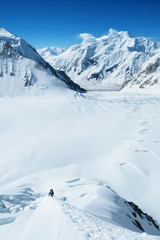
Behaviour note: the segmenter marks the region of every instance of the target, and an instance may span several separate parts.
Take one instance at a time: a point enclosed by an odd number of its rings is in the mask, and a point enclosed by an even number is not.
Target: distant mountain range
[[[126,31],[119,32],[110,28],[109,34],[98,38],[88,34],[80,34],[83,38],[82,43],[70,47],[66,49],[53,48],[49,48],[38,50],[42,57],[55,68],[64,71],[71,79],[82,87],[88,90],[120,90],[124,88],[127,89],[131,88],[134,89],[152,89],[160,86],[160,43],[152,41],[144,37],[135,37]]]
[[[52,86],[63,87],[68,87],[71,89],[78,91],[84,91],[80,86],[76,84],[62,71],[56,70],[40,56],[36,50],[29,44],[23,39],[18,37],[2,28],[0,30],[0,83],[1,81],[0,88],[0,96],[7,96],[20,94],[25,91],[25,87],[29,86],[46,87]]]
[[[66,50],[68,49],[66,48],[52,47],[45,47],[47,48],[39,49],[36,51],[44,58],[46,58],[61,54],[62,53]]]

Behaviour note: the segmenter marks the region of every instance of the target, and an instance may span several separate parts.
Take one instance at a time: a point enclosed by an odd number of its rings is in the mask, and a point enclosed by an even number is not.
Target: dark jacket
[[[54,193],[53,189],[50,189],[49,194],[48,195],[52,197],[53,197]]]

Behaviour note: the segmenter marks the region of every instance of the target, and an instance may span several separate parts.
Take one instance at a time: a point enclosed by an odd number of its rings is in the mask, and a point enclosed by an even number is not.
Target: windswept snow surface
[[[147,233],[140,231],[132,222],[132,212],[130,207],[124,204],[124,201],[135,202],[141,210],[160,222],[159,206],[160,198],[159,190],[160,172],[160,131],[159,122],[160,100],[159,95],[141,95],[111,92],[91,92],[81,95],[65,88],[60,90],[39,90],[31,95],[20,97],[0,99],[0,225],[0,235],[3,240],[15,239],[20,240],[44,239],[48,240],[59,239],[95,240],[118,239],[160,239],[159,231],[138,216],[135,218],[143,224],[143,228]],[[54,188],[55,195],[53,199],[46,196],[50,188]]]

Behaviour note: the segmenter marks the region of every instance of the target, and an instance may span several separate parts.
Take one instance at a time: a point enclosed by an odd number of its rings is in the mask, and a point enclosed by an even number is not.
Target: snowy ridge
[[[160,47],[160,43],[155,42],[151,41],[146,38],[142,37],[135,37],[126,31],[119,32],[110,28],[109,34],[98,38],[88,34],[79,34],[83,39],[82,43],[72,46],[62,53],[57,56],[44,56],[45,60],[49,62],[52,66],[56,68],[64,71],[77,83],[81,86],[88,90],[119,90],[123,87],[125,83],[131,81],[143,64],[156,54]]]
[[[66,187],[67,189],[62,192],[66,193],[66,196],[59,198],[69,203],[69,202],[74,206],[83,209],[83,210],[111,223],[128,229],[137,232],[146,232],[152,235],[160,235],[160,229],[159,224],[146,214],[145,214],[133,203],[131,203],[121,197],[107,186],[97,183],[93,181],[88,181],[85,179],[73,179],[67,182]]]
[[[102,186],[96,186],[94,182],[90,182],[83,179],[71,179],[66,182],[68,186],[62,190],[69,196],[65,197],[60,193],[53,198],[47,197],[42,197],[41,194],[35,194],[33,190],[29,188],[21,188],[20,194],[8,196],[4,195],[0,197],[4,199],[2,204],[4,209],[9,210],[11,209],[12,213],[8,214],[8,219],[1,216],[0,223],[3,224],[4,229],[10,228],[11,229],[16,229],[19,225],[19,232],[16,239],[19,240],[25,240],[29,239],[32,240],[38,237],[39,240],[48,239],[60,239],[76,239],[80,240],[95,239],[99,239],[104,240],[110,237],[117,239],[126,239],[130,236],[130,239],[159,239],[155,237],[149,236],[142,229],[142,225],[147,233],[160,236],[160,232],[155,227],[152,222],[147,219],[143,217],[138,219],[138,216],[134,217],[137,213],[125,205],[125,209],[117,200],[117,197],[124,202],[119,196],[108,188],[108,189]],[[97,188],[99,193],[96,198],[92,197],[91,193],[94,193],[94,188]],[[83,190],[88,189],[90,189],[89,194],[89,198],[86,194],[82,194]],[[5,234],[3,239],[7,240],[11,239],[9,234]],[[77,195],[77,199],[72,204],[71,197]],[[122,228],[123,224],[128,224],[127,228],[130,228],[131,232],[128,229]],[[13,230],[12,237],[15,235],[16,231]],[[0,229],[1,236],[3,236],[3,231]],[[20,221],[25,223],[25,225],[20,224]],[[5,209],[5,203],[9,207]],[[42,227],[44,231],[39,231]],[[21,207],[17,208],[18,203]],[[129,218],[127,222],[125,218]],[[144,234],[134,233],[139,232]],[[88,203],[85,207],[86,201]],[[116,219],[116,212],[118,217]],[[122,211],[121,215],[119,211]],[[92,203],[96,200],[97,202]],[[72,183],[72,188],[70,187]]]
[[[71,205],[64,201],[58,201],[54,199],[50,199],[46,197],[43,200],[28,222],[23,235],[22,239],[35,239],[35,235],[39,240],[46,238],[51,240],[53,235],[55,239],[65,239],[69,240],[74,239],[82,240],[95,239],[99,239],[104,240],[108,238],[119,239],[127,239],[127,238],[136,240],[137,239],[156,239],[156,237],[148,236],[144,234],[139,235],[130,231],[123,229],[108,222],[101,218],[96,217],[93,215],[85,212]],[[44,229],[43,233],[38,232],[41,225]],[[41,219],[41,221],[38,220]]]
[[[0,89],[0,96],[11,96],[23,94],[26,90],[25,87],[34,86],[37,88],[35,89],[41,88],[56,87],[64,89],[68,87],[74,90],[83,91],[80,87],[76,84],[62,71],[58,71],[53,68],[39,55],[35,49],[24,40],[10,33],[2,28],[0,31],[0,82],[1,80]]]
[[[42,57],[38,54],[35,48],[34,48],[24,40],[21,38],[20,38],[9,32],[3,28],[1,28],[0,31],[0,39],[1,43],[3,41],[9,43],[9,46],[16,50],[17,52],[23,56],[23,57],[28,58],[35,61],[35,62],[39,62],[45,64],[45,62]]]

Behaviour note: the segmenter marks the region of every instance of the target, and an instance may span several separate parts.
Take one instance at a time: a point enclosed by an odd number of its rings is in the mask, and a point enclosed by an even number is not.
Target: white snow
[[[11,98],[1,98],[0,107],[0,197],[5,196],[6,200],[2,200],[10,213],[9,217],[16,216],[15,222],[0,225],[0,234],[4,240],[15,239],[35,239],[35,235],[40,239],[58,239],[58,229],[62,227],[60,239],[100,239],[159,239],[159,237],[133,232],[138,230],[133,226],[129,226],[129,221],[122,222],[122,216],[127,209],[116,203],[117,195],[108,189],[104,189],[106,185],[110,187],[126,200],[134,202],[144,211],[160,222],[159,207],[160,196],[158,183],[160,179],[159,148],[160,137],[159,118],[159,106],[160,100],[158,95],[140,95],[111,92],[97,92],[80,95],[66,89],[59,90],[55,89],[42,90],[35,95]],[[50,188],[55,188],[55,198],[42,197],[47,195]],[[157,234],[153,231],[149,230],[149,234]],[[34,189],[35,193],[31,191],[25,188]],[[12,201],[8,199],[9,194]],[[0,219],[5,217],[0,215]]]

